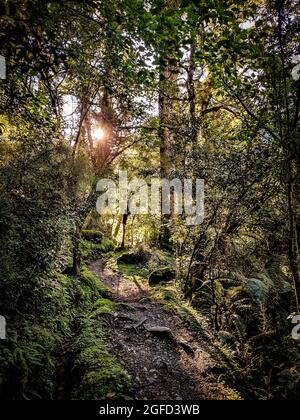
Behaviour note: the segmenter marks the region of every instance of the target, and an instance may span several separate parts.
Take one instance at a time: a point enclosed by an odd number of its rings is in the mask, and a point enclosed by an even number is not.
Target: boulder
[[[132,253],[125,253],[120,256],[117,261],[117,263],[125,264],[129,264],[136,265],[143,264],[147,263],[148,259],[148,255],[145,253],[140,253],[142,254],[130,252]]]
[[[150,286],[154,286],[162,283],[166,283],[176,279],[176,270],[171,267],[165,267],[157,270],[156,270],[150,274],[148,281]]]

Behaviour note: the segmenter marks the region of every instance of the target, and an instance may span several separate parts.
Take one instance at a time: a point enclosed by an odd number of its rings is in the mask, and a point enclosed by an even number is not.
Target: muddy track
[[[197,400],[226,399],[226,388],[218,382],[217,373],[219,369],[215,362],[210,355],[206,344],[195,332],[191,331],[185,322],[174,314],[168,311],[160,303],[150,302],[146,299],[149,293],[148,287],[143,284],[128,279],[106,267],[102,261],[98,261],[90,265],[90,270],[102,280],[111,291],[113,299],[120,304],[115,313],[106,319],[110,327],[110,337],[112,350],[127,372],[131,375],[134,385],[132,398],[140,400]],[[161,332],[158,327],[165,327],[165,331]],[[153,327],[159,331],[150,331]],[[171,330],[170,334],[167,329]]]

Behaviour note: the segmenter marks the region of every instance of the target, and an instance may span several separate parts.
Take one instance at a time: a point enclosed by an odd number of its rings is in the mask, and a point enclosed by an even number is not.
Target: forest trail
[[[103,281],[110,290],[114,301],[120,304],[115,312],[106,318],[109,325],[111,346],[113,353],[131,376],[134,385],[132,398],[142,400],[195,400],[228,399],[230,392],[224,385],[219,383],[217,375],[220,370],[210,355],[206,343],[192,331],[182,319],[167,310],[160,303],[148,301],[149,286],[137,281],[133,281],[106,267],[104,261],[100,260],[90,265],[90,270]],[[164,327],[170,329],[172,333],[149,331],[153,327]]]

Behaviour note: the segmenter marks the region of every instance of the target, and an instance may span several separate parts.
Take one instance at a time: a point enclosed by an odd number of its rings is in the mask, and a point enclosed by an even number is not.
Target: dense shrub
[[[60,398],[93,399],[105,398],[107,394],[114,395],[120,395],[128,391],[130,384],[129,377],[110,353],[105,326],[101,320],[101,315],[109,313],[115,309],[115,304],[107,298],[107,290],[103,283],[84,266],[80,277],[61,275],[51,281],[51,285],[44,292],[45,300],[39,319],[29,316],[22,321],[12,318],[8,319],[8,339],[0,344],[0,399],[56,399]]]
[[[300,373],[296,366],[300,359],[300,353],[296,343],[291,339],[291,327],[288,317],[291,312],[290,302],[293,296],[292,286],[285,275],[275,267],[271,267],[269,272],[265,271],[252,278],[246,278],[240,274],[228,273],[223,272],[221,276],[210,281],[206,281],[200,291],[194,295],[193,306],[200,312],[207,315],[212,323],[231,367],[227,369],[226,374],[239,390],[244,397],[264,399],[276,398],[292,399],[299,398]]]
[[[88,241],[89,240],[82,239],[80,242],[80,246],[81,256],[84,261],[93,261],[100,258],[102,255],[110,252],[114,250],[115,246],[114,242],[108,239],[103,239],[100,243],[96,243]]]
[[[81,232],[82,238],[88,241],[92,242],[96,244],[100,244],[104,238],[103,234],[99,231],[95,230],[82,230]]]

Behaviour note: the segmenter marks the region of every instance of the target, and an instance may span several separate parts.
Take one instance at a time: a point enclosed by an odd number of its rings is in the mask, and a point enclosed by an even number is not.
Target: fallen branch
[[[138,328],[144,324],[147,320],[149,318],[145,317],[143,318],[134,325],[130,326],[126,326],[125,329],[134,329],[137,333]]]

